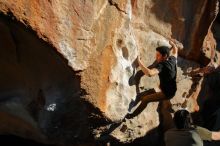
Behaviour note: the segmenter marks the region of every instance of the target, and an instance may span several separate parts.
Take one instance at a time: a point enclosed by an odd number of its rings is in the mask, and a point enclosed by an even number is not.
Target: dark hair
[[[187,129],[192,127],[192,122],[190,113],[186,110],[182,109],[184,110],[180,110],[176,112],[175,112],[174,116],[173,120],[174,118],[174,122],[175,124],[177,129]]]
[[[164,57],[167,55],[168,58],[170,54],[170,48],[166,46],[159,46],[161,47],[157,47],[156,50],[157,51]]]

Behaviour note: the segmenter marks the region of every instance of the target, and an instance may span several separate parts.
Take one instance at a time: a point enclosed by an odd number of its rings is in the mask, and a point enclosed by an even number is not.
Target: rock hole
[[[118,39],[116,44],[118,45],[116,46],[120,48],[122,46],[123,42],[123,40],[119,39]]]
[[[129,54],[127,47],[122,47],[122,54],[124,58],[128,60]]]

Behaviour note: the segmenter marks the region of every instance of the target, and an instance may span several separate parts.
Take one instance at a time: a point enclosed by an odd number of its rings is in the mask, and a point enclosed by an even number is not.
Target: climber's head
[[[161,47],[157,47],[156,50],[156,61],[159,62],[166,60],[169,56],[170,54],[170,48],[166,46],[159,46]]]

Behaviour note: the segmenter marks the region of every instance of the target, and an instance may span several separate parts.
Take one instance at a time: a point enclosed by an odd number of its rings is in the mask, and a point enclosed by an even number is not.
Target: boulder
[[[167,0],[130,0],[126,1],[112,0],[101,1],[89,0],[35,0],[31,1],[21,0],[17,1],[11,0],[1,0],[0,5],[0,51],[0,66],[5,69],[0,71],[0,134],[11,134],[47,143],[63,144],[82,143],[108,140],[112,138],[118,142],[127,143],[146,135],[149,143],[155,144],[161,141],[160,133],[173,126],[172,121],[171,106],[174,111],[183,108],[188,108],[192,112],[198,109],[197,97],[200,92],[202,81],[197,81],[188,74],[191,70],[207,65],[211,60],[219,64],[215,38],[212,32],[212,25],[218,13],[218,0],[189,1],[181,0],[177,1]],[[145,110],[139,115],[133,119],[127,120],[122,124],[119,123],[129,111],[131,102],[135,100],[137,94],[152,88],[158,87],[159,81],[157,76],[150,78],[142,74],[136,63],[136,59],[139,54],[147,67],[154,62],[155,58],[156,47],[163,45],[169,46],[168,42],[170,38],[176,39],[183,47],[179,49],[177,82],[178,89],[175,97],[171,101],[149,103]],[[141,75],[135,79],[136,74]]]

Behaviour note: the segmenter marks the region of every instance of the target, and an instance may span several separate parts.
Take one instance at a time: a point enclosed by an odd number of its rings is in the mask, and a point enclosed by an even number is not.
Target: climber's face
[[[156,60],[158,63],[163,61],[167,59],[167,55],[163,56],[160,52],[156,51]]]

